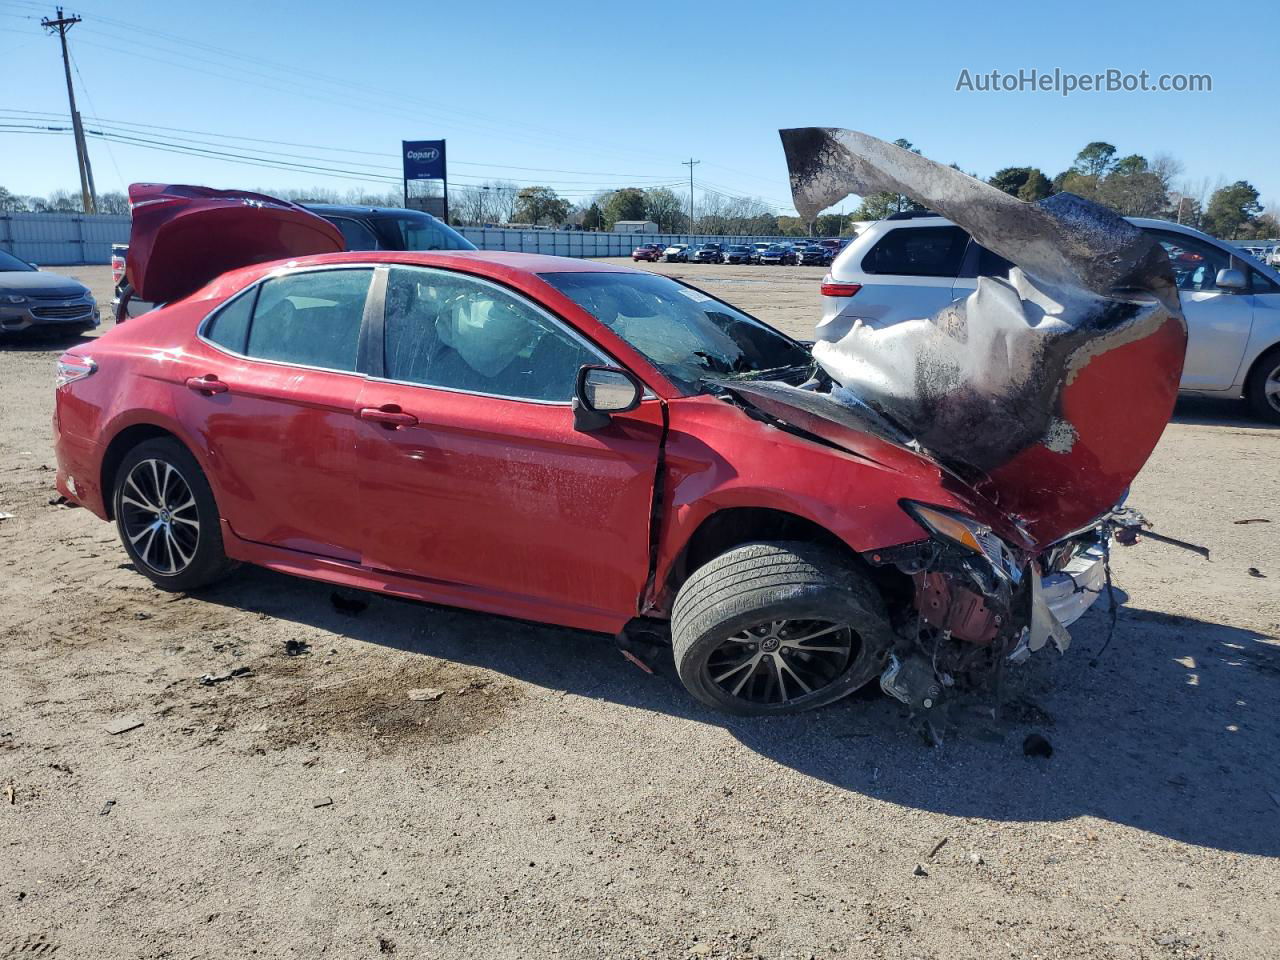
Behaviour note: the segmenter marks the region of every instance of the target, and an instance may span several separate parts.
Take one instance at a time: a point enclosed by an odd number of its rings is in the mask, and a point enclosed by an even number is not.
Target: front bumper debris
[[[1061,571],[1043,576],[1041,583],[1041,594],[1047,606],[1062,625],[1068,627],[1081,617],[1096,601],[1105,587],[1105,552],[1101,546],[1092,546],[1078,554]]]

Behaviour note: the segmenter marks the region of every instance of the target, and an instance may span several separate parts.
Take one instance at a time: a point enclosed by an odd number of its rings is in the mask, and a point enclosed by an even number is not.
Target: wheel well
[[[121,463],[130,450],[147,440],[159,438],[170,438],[177,439],[171,432],[151,424],[138,424],[124,429],[111,440],[103,456],[100,477],[100,487],[105,511],[109,520],[113,518],[113,498],[111,491],[116,473]]]
[[[1278,354],[1280,354],[1280,343],[1276,343],[1261,351],[1254,360],[1243,380],[1244,388],[1247,396],[1248,387],[1251,380],[1255,373],[1264,362],[1270,362]]]
[[[694,570],[728,550],[746,543],[765,541],[799,541],[826,546],[875,584],[889,606],[909,601],[913,591],[910,579],[892,567],[873,567],[845,542],[825,527],[798,515],[767,508],[729,508],[714,513],[700,524],[673,565],[664,599],[668,609],[681,585]]]

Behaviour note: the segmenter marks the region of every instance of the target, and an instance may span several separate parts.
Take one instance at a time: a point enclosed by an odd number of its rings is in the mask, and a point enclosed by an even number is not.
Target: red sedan
[[[693,694],[713,707],[741,713],[780,713],[827,704],[880,675],[892,693],[898,625],[942,631],[960,653],[1012,647],[1039,608],[1018,586],[1022,570],[1051,572],[1079,557],[1073,541],[1055,546],[1052,568],[1011,520],[978,493],[853,408],[824,408],[804,389],[816,366],[804,346],[720,300],[668,277],[590,261],[498,252],[339,252],[342,238],[324,221],[289,204],[171,188],[136,189],[129,275],[140,296],[165,305],[63,355],[58,364],[55,428],[58,490],[101,518],[114,521],[134,566],[163,590],[193,590],[217,580],[236,560],[349,587],[613,634],[645,620],[670,620],[678,675]],[[251,236],[239,257],[295,256],[234,269],[235,238]],[[935,611],[941,596],[962,600],[963,618]]]
[[[644,261],[657,262],[662,260],[665,248],[662,244],[652,243],[647,244],[643,244],[634,248],[631,255],[634,262]]]

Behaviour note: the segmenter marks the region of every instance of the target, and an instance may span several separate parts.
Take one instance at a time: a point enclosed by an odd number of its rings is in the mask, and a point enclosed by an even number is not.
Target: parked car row
[[[712,242],[697,245],[677,243],[665,247],[657,243],[646,243],[635,248],[631,254],[633,261],[694,263],[817,265],[828,265],[849,241],[844,239],[831,238],[811,241],[802,240],[783,242],[758,242],[751,244],[724,244]]]

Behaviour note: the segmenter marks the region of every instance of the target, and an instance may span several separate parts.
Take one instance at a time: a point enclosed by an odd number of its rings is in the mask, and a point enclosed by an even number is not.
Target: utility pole
[[[690,161],[681,163],[690,167],[689,219],[689,228],[690,242],[692,242],[694,227],[694,166],[702,161],[695,160],[691,158]]]
[[[56,30],[60,39],[70,110],[73,126],[82,191],[82,205],[85,213],[96,213],[96,193],[81,118],[76,107],[67,45],[66,34],[70,27],[82,21],[79,16],[64,17],[62,8],[57,6],[56,19],[42,18],[41,26],[52,32]]]

